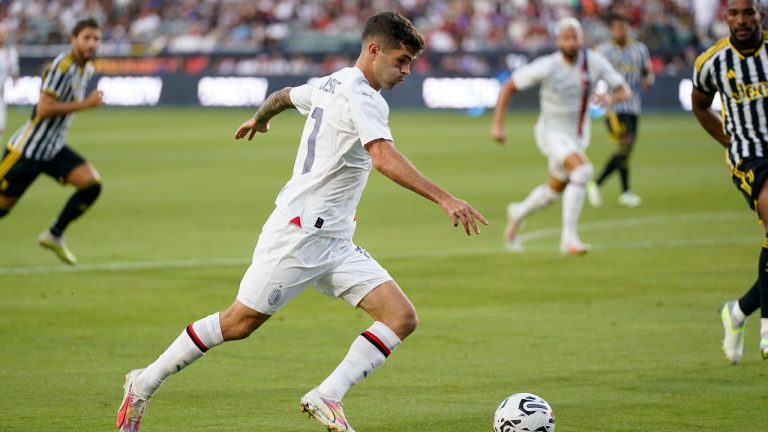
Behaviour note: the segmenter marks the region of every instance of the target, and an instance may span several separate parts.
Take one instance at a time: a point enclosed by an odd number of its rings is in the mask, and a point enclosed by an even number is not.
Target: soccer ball
[[[501,402],[494,415],[494,432],[555,432],[555,420],[553,410],[545,400],[531,393],[518,393],[510,396]]]

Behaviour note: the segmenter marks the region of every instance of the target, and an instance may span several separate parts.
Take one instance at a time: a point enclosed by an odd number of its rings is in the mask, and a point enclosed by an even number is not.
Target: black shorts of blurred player
[[[25,193],[28,188],[40,174],[45,174],[62,184],[67,184],[69,175],[78,167],[87,163],[84,158],[67,146],[64,146],[60,152],[52,159],[48,161],[39,161],[28,159],[22,156],[13,164],[5,175],[0,180],[0,193],[5,199],[14,201],[10,208]],[[7,161],[12,156],[7,148],[3,155],[1,164]]]
[[[757,212],[759,217],[768,217],[768,215],[760,215],[758,207],[758,199],[768,177],[768,158],[745,158],[740,161],[737,166],[731,168],[731,178],[734,184],[742,193],[751,209]]]

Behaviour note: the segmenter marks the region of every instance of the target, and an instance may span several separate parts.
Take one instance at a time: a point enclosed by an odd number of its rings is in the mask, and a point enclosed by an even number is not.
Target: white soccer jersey
[[[583,52],[579,54],[579,59],[573,64],[567,63],[560,51],[539,58],[515,71],[511,77],[517,89],[523,90],[541,83],[540,96],[540,122],[546,123],[548,128],[553,128],[566,133],[580,135],[581,130],[588,130],[587,100],[591,95],[597,82],[603,78],[612,89],[625,82],[623,78],[602,55],[592,50],[586,50],[588,60],[585,69]]]
[[[299,218],[302,229],[306,232],[329,237],[351,239],[355,228],[355,211],[372,167],[371,158],[364,145],[376,139],[393,140],[388,124],[388,105],[382,96],[369,85],[361,70],[357,68],[345,68],[331,75],[292,89],[290,95],[292,102],[303,115],[308,115],[304,128],[292,176],[276,200],[277,210],[291,221]]]

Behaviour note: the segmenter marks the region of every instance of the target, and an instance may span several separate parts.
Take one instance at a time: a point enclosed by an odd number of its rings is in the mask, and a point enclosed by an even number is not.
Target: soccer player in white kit
[[[234,136],[239,139],[268,131],[270,119],[287,108],[295,108],[307,116],[292,177],[277,197],[275,210],[265,224],[254,252],[253,261],[242,280],[237,298],[229,308],[190,324],[157,360],[145,368],[131,371],[126,377],[124,398],[118,412],[117,425],[121,431],[137,431],[149,400],[167,377],[197,360],[208,350],[226,341],[246,338],[301,291],[312,284],[328,296],[342,299],[368,313],[376,321],[354,341],[345,358],[324,381],[301,398],[300,409],[316,419],[330,431],[353,431],[344,414],[341,401],[348,389],[379,367],[402,340],[415,330],[418,318],[411,302],[383,267],[364,250],[352,242],[355,225],[355,210],[372,167],[399,184],[435,202],[451,219],[454,225],[462,224],[467,235],[480,233],[476,222],[487,224],[485,218],[467,203],[453,196],[421,175],[405,157],[395,149],[388,123],[388,105],[378,90],[392,88],[409,76],[411,60],[424,49],[424,39],[408,20],[393,12],[383,12],[370,17],[363,31],[361,53],[354,67],[343,69],[310,84],[280,90],[271,94],[253,117],[240,126]]]
[[[7,122],[6,104],[4,90],[4,85],[8,78],[17,79],[20,74],[18,53],[14,46],[10,45],[6,45],[6,40],[7,30],[4,26],[0,25],[0,141],[1,143],[5,133]]]
[[[539,150],[547,157],[550,176],[548,182],[535,188],[523,202],[509,204],[507,208],[508,224],[505,233],[506,247],[516,252],[522,248],[516,233],[527,216],[550,205],[562,196],[563,200],[562,217],[563,222],[560,249],[563,254],[584,254],[590,247],[582,242],[577,231],[578,220],[583,206],[585,185],[592,178],[593,168],[585,153],[590,137],[590,120],[587,108],[596,83],[601,79],[607,82],[611,91],[607,94],[597,97],[602,104],[607,105],[627,99],[632,94],[623,78],[602,55],[592,50],[583,49],[583,37],[581,25],[575,18],[567,17],[557,22],[556,29],[558,51],[539,58],[531,63],[516,70],[502,88],[495,108],[491,134],[494,140],[503,145],[506,139],[504,124],[505,114],[511,94],[541,83],[540,98],[540,115],[535,127],[535,137]]]

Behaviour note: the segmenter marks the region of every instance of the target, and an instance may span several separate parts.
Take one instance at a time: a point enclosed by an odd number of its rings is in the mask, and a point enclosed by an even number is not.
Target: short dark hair
[[[77,22],[73,28],[72,33],[72,37],[77,37],[82,30],[86,28],[91,28],[100,29],[99,23],[93,18],[87,18]]]
[[[408,49],[416,53],[422,51],[425,47],[425,43],[424,38],[415,27],[412,22],[398,13],[389,11],[378,13],[369,18],[362,33],[362,40],[377,39],[380,41],[384,49],[399,48],[401,43]]]
[[[627,15],[619,13],[614,13],[609,16],[609,23],[612,23],[616,21],[624,22],[628,24],[632,24],[632,23],[631,19]]]

